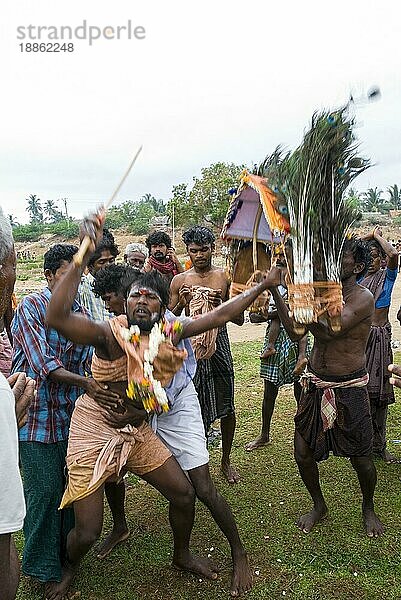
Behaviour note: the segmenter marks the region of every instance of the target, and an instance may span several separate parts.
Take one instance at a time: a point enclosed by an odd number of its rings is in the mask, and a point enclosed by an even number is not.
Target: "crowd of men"
[[[328,511],[320,486],[318,464],[331,454],[349,457],[361,487],[363,523],[368,537],[381,536],[384,528],[373,507],[376,479],[375,456],[391,464],[396,461],[385,445],[388,406],[394,402],[393,384],[401,388],[401,370],[392,364],[389,306],[398,271],[398,252],[377,228],[362,239],[347,239],[342,260],[343,313],[340,332],[334,332],[323,317],[308,327],[308,335],[301,336],[295,328],[287,306],[286,269],[291,267],[291,245],[277,249],[273,266],[262,282],[228,302],[230,281],[225,270],[214,266],[215,236],[209,228],[194,225],[182,235],[189,259],[186,270],[177,256],[167,232],[151,232],[144,243],[128,243],[121,263],[115,262],[120,253],[111,232],[104,227],[101,212],[83,221],[81,236],[89,236],[92,244],[80,259],[76,245],[54,244],[44,255],[43,269],[46,287],[23,298],[12,315],[11,298],[16,276],[16,259],[10,224],[0,211],[0,343],[0,565],[0,587],[8,600],[15,597],[19,576],[19,562],[11,534],[23,527],[22,573],[43,584],[46,600],[63,600],[82,559],[101,535],[105,494],[113,519],[113,529],[97,550],[100,560],[130,536],[125,511],[125,473],[131,471],[149,483],[168,500],[170,525],[173,535],[173,565],[211,579],[217,578],[216,568],[208,559],[194,556],[189,548],[196,497],[206,506],[230,545],[233,568],[230,591],[236,597],[252,587],[252,575],[232,510],[210,477],[207,434],[214,421],[220,421],[222,443],[221,470],[229,483],[238,484],[241,476],[230,460],[235,431],[234,370],[226,322],[244,323],[244,310],[267,288],[271,294],[260,373],[264,383],[261,433],[245,447],[250,452],[270,443],[270,426],[280,386],[293,383],[297,407],[295,419],[295,458],[302,479],[312,499],[312,509],[299,518],[298,527],[307,534]],[[151,364],[169,402],[168,412],[148,412],[127,394],[128,381],[143,373],[153,346],[155,329],[166,332]],[[134,328],[139,339],[134,343],[125,335]]]

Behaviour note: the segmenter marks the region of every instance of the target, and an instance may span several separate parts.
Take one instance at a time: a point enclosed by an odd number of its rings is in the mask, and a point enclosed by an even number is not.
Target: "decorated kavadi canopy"
[[[237,239],[252,240],[264,243],[279,243],[290,229],[286,214],[286,207],[279,206],[279,199],[267,184],[267,179],[244,171],[241,177],[241,181],[237,191],[231,200],[221,234],[222,239],[227,240]]]

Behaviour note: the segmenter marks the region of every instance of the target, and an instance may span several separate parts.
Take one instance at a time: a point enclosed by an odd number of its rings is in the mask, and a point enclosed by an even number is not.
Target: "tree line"
[[[167,215],[176,227],[185,227],[195,224],[205,224],[218,229],[222,227],[230,199],[229,190],[237,186],[245,165],[236,165],[232,163],[217,162],[201,170],[200,177],[193,177],[192,184],[180,183],[172,188],[171,197],[166,201],[156,198],[149,193],[145,194],[138,200],[127,200],[110,208],[107,214],[106,225],[112,229],[122,229],[135,235],[143,235],[149,231],[153,218]],[[47,200],[43,202],[37,195],[31,194],[26,200],[26,208],[30,220],[28,225],[20,225],[13,216],[9,215],[16,241],[36,241],[43,233],[53,233],[69,239],[78,236],[78,221],[68,216],[66,200],[62,201]],[[386,214],[390,209],[401,210],[401,191],[397,184],[388,187],[386,192],[376,187],[370,188],[364,192],[359,192],[351,187],[348,192],[348,197],[361,212],[372,212]],[[64,210],[58,203],[64,202]]]

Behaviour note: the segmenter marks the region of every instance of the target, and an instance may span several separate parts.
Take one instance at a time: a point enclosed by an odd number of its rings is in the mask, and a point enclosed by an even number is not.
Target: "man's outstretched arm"
[[[184,338],[194,336],[214,328],[218,328],[239,315],[242,312],[264,291],[271,285],[268,273],[264,281],[219,306],[213,310],[193,320],[186,322],[181,337]]]

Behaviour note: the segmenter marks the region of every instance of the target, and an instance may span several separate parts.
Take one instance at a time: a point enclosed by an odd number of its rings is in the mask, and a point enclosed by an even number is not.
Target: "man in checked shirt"
[[[24,524],[25,543],[22,562],[23,573],[45,584],[45,598],[52,597],[52,588],[61,580],[67,534],[73,525],[73,511],[69,509],[58,511],[65,484],[65,461],[70,421],[76,399],[85,391],[93,397],[110,399],[117,396],[86,375],[86,366],[90,366],[91,348],[72,343],[45,325],[46,310],[54,287],[63,276],[77,249],[76,245],[56,244],[44,254],[44,274],[48,284],[42,292],[30,294],[23,299],[17,309],[12,326],[14,345],[12,372],[22,371],[36,381],[37,395],[30,407],[27,424],[19,431],[19,444],[26,505],[26,518]],[[72,311],[85,312],[84,308],[75,300]]]

